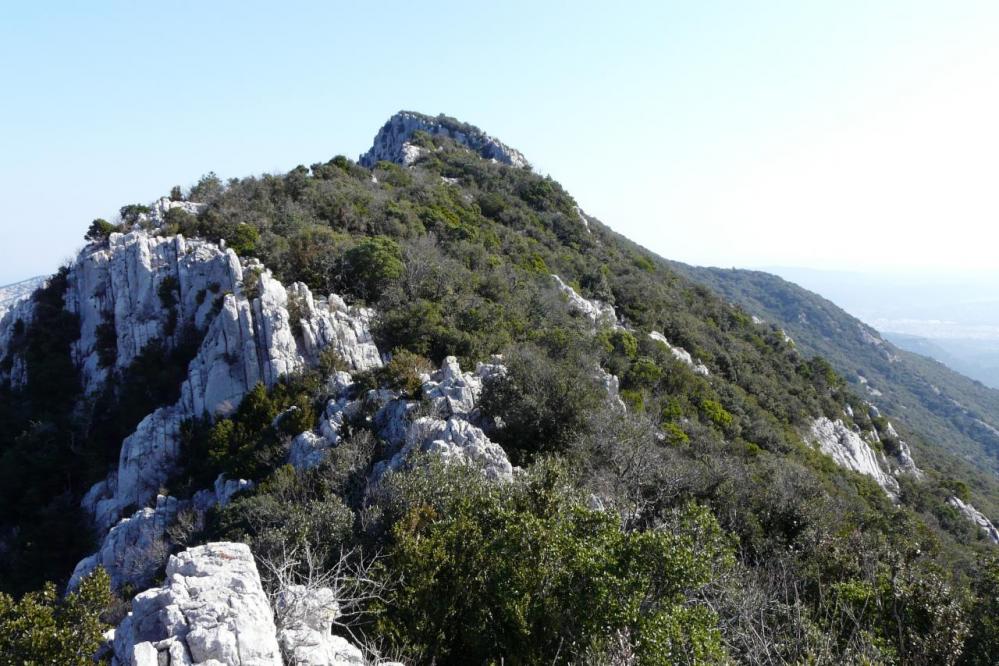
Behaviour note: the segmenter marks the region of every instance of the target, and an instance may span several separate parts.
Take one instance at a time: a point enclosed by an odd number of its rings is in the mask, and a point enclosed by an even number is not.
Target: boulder
[[[169,558],[164,586],[145,591],[134,598],[131,611],[115,632],[114,653],[118,664],[189,664],[197,666],[282,666],[273,613],[265,594],[250,550],[245,544],[224,542],[195,547]]]

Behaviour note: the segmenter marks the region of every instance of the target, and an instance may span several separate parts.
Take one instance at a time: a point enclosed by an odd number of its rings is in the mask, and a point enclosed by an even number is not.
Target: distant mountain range
[[[43,276],[38,276],[4,286],[0,286],[0,317],[15,304],[21,300],[27,297],[47,279]]]

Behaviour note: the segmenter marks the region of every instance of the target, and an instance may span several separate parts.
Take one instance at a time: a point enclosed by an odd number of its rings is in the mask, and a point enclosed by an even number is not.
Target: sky
[[[78,248],[90,219],[111,218],[122,204],[152,201],[175,185],[189,186],[209,170],[224,178],[281,172],[343,154],[357,158],[389,115],[400,109],[449,114],[480,127],[524,152],[538,170],[562,182],[587,212],[668,259],[725,267],[792,266],[842,270],[950,271],[995,269],[999,244],[999,2],[939,1],[597,2],[260,2],[90,2],[2,3],[0,11],[0,285],[52,271]]]

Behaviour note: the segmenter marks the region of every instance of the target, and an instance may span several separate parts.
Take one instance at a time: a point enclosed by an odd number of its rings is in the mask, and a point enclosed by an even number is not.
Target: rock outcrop
[[[66,308],[80,317],[80,337],[72,346],[73,359],[80,370],[85,393],[98,393],[109,373],[127,368],[147,345],[158,340],[169,349],[181,336],[203,331],[215,316],[219,297],[237,290],[242,277],[242,269],[238,258],[233,252],[206,241],[186,239],[182,236],[154,236],[140,230],[126,234],[113,233],[106,243],[91,243],[80,252],[69,271]]]
[[[114,645],[115,662],[121,666],[163,666],[193,665],[204,666],[283,666],[273,614],[249,549],[244,543],[209,543],[169,557],[164,586],[144,591],[133,599],[131,611],[115,632]]]
[[[688,351],[680,347],[672,345],[662,333],[657,331],[653,331],[648,334],[650,338],[666,346],[674,357],[691,368],[695,373],[706,377],[710,374],[709,370],[700,360],[695,360]]]
[[[322,349],[333,348],[355,371],[378,367],[382,362],[368,330],[370,311],[348,307],[338,296],[316,300],[305,286],[297,283],[288,290],[257,263],[242,265],[232,252],[223,252],[210,244],[199,243],[193,252],[185,252],[186,242],[178,236],[172,242],[182,262],[192,255],[221,258],[223,268],[181,273],[179,303],[191,302],[193,320],[196,326],[204,315],[197,294],[223,278],[232,289],[218,295],[218,301],[197,354],[190,364],[179,402],[150,413],[122,444],[117,471],[92,490],[85,505],[92,513],[99,528],[108,530],[128,506],[145,506],[174,469],[179,453],[181,423],[190,418],[230,414],[258,381],[270,386],[282,376],[316,363]],[[121,337],[137,328],[147,341],[159,330],[155,320],[132,317],[139,325],[115,327]],[[122,247],[152,248],[164,245],[158,240],[148,242],[144,232],[132,232],[133,242]],[[134,307],[141,309],[148,299],[128,296]],[[148,278],[141,283],[143,292],[153,289],[154,280]],[[137,351],[138,344],[119,342],[119,348]],[[113,248],[124,242],[112,235]],[[79,358],[88,359],[85,348]]]
[[[351,398],[349,376],[338,376],[337,383],[344,388],[342,393],[328,401],[316,430],[303,432],[293,440],[289,454],[289,462],[298,469],[308,469],[321,463],[330,448],[338,445],[343,425],[348,421],[357,417],[366,409],[376,409],[371,424],[385,442],[389,457],[375,465],[371,480],[375,482],[386,472],[403,468],[417,453],[431,453],[450,463],[470,464],[479,467],[487,478],[505,480],[512,479],[513,468],[501,446],[490,440],[481,427],[481,418],[477,406],[484,382],[505,374],[506,370],[497,356],[489,363],[479,363],[474,372],[463,372],[455,357],[447,357],[439,370],[423,376],[422,396],[431,406],[431,415],[412,419],[419,402],[401,397],[396,391],[385,389],[370,390],[362,396]]]
[[[331,349],[355,372],[381,366],[381,358],[368,330],[371,310],[349,307],[337,295],[317,299],[302,283],[286,288],[256,261],[243,262],[231,251],[209,242],[154,234],[138,229],[126,234],[113,233],[105,243],[91,243],[81,251],[67,273],[66,309],[79,317],[80,335],[70,349],[87,395],[96,395],[115,372],[123,371],[154,341],[169,350],[184,334],[201,340],[180,390],[180,400],[149,413],[122,443],[117,469],[91,488],[82,501],[104,539],[98,552],[79,563],[73,578],[77,580],[99,563],[108,568],[116,585],[143,583],[164,562],[163,533],[177,511],[174,498],[156,498],[159,490],[177,468],[181,425],[189,419],[230,414],[257,382],[270,386],[282,376],[316,364],[324,350]],[[0,349],[7,353],[15,329],[32,321],[32,301],[21,301],[0,322]],[[223,503],[241,486],[234,480],[195,496],[200,511],[217,502]],[[15,387],[24,382],[24,366],[15,353],[5,376]],[[178,203],[167,200],[153,207],[153,218]],[[118,530],[111,529],[125,517]]]
[[[529,167],[529,163],[521,153],[475,127],[441,115],[434,117],[414,112],[402,111],[392,116],[376,134],[371,148],[359,158],[359,164],[371,168],[381,160],[406,165],[412,164],[424,150],[409,141],[417,130],[433,135],[440,135],[450,138],[485,158],[516,167]]]
[[[999,529],[983,514],[972,505],[963,501],[957,497],[953,496],[947,499],[948,504],[956,508],[968,520],[979,527],[985,537],[994,544],[999,544]]]
[[[824,416],[813,421],[808,437],[822,452],[830,456],[838,464],[846,468],[871,477],[893,498],[897,495],[899,488],[897,480],[890,473],[886,472],[887,462],[882,455],[878,453],[863,439],[859,433],[852,430],[841,420],[834,421]]]
[[[586,299],[567,284],[557,275],[551,275],[558,288],[565,297],[570,309],[580,313],[591,320],[594,324],[617,325],[617,317],[614,307],[598,300]]]
[[[174,498],[159,495],[155,507],[142,508],[129,517],[122,519],[111,529],[103,541],[98,552],[80,561],[75,568],[68,584],[68,589],[75,589],[79,582],[100,565],[109,573],[113,587],[118,588],[128,583],[139,589],[149,584],[170,553],[166,530],[173,523],[179,509],[178,501]]]
[[[300,585],[292,585],[278,595],[275,606],[279,626],[278,639],[287,662],[296,666],[364,666],[365,661],[361,650],[344,638],[333,634],[331,630],[333,623],[341,613],[333,590],[329,588],[310,589]],[[391,666],[384,661],[381,666]]]

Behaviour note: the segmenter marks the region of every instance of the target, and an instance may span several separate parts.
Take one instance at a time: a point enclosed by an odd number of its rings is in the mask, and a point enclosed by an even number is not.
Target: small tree
[[[84,237],[86,241],[95,242],[102,242],[108,239],[111,234],[117,230],[117,227],[104,219],[100,218],[93,220]]]
[[[150,207],[140,204],[130,204],[120,208],[119,214],[124,224],[135,224],[139,219],[140,215],[148,214],[150,211]]]
[[[191,190],[189,196],[189,201],[210,202],[222,194],[224,187],[220,178],[214,172],[210,172],[201,177],[198,182]]]

